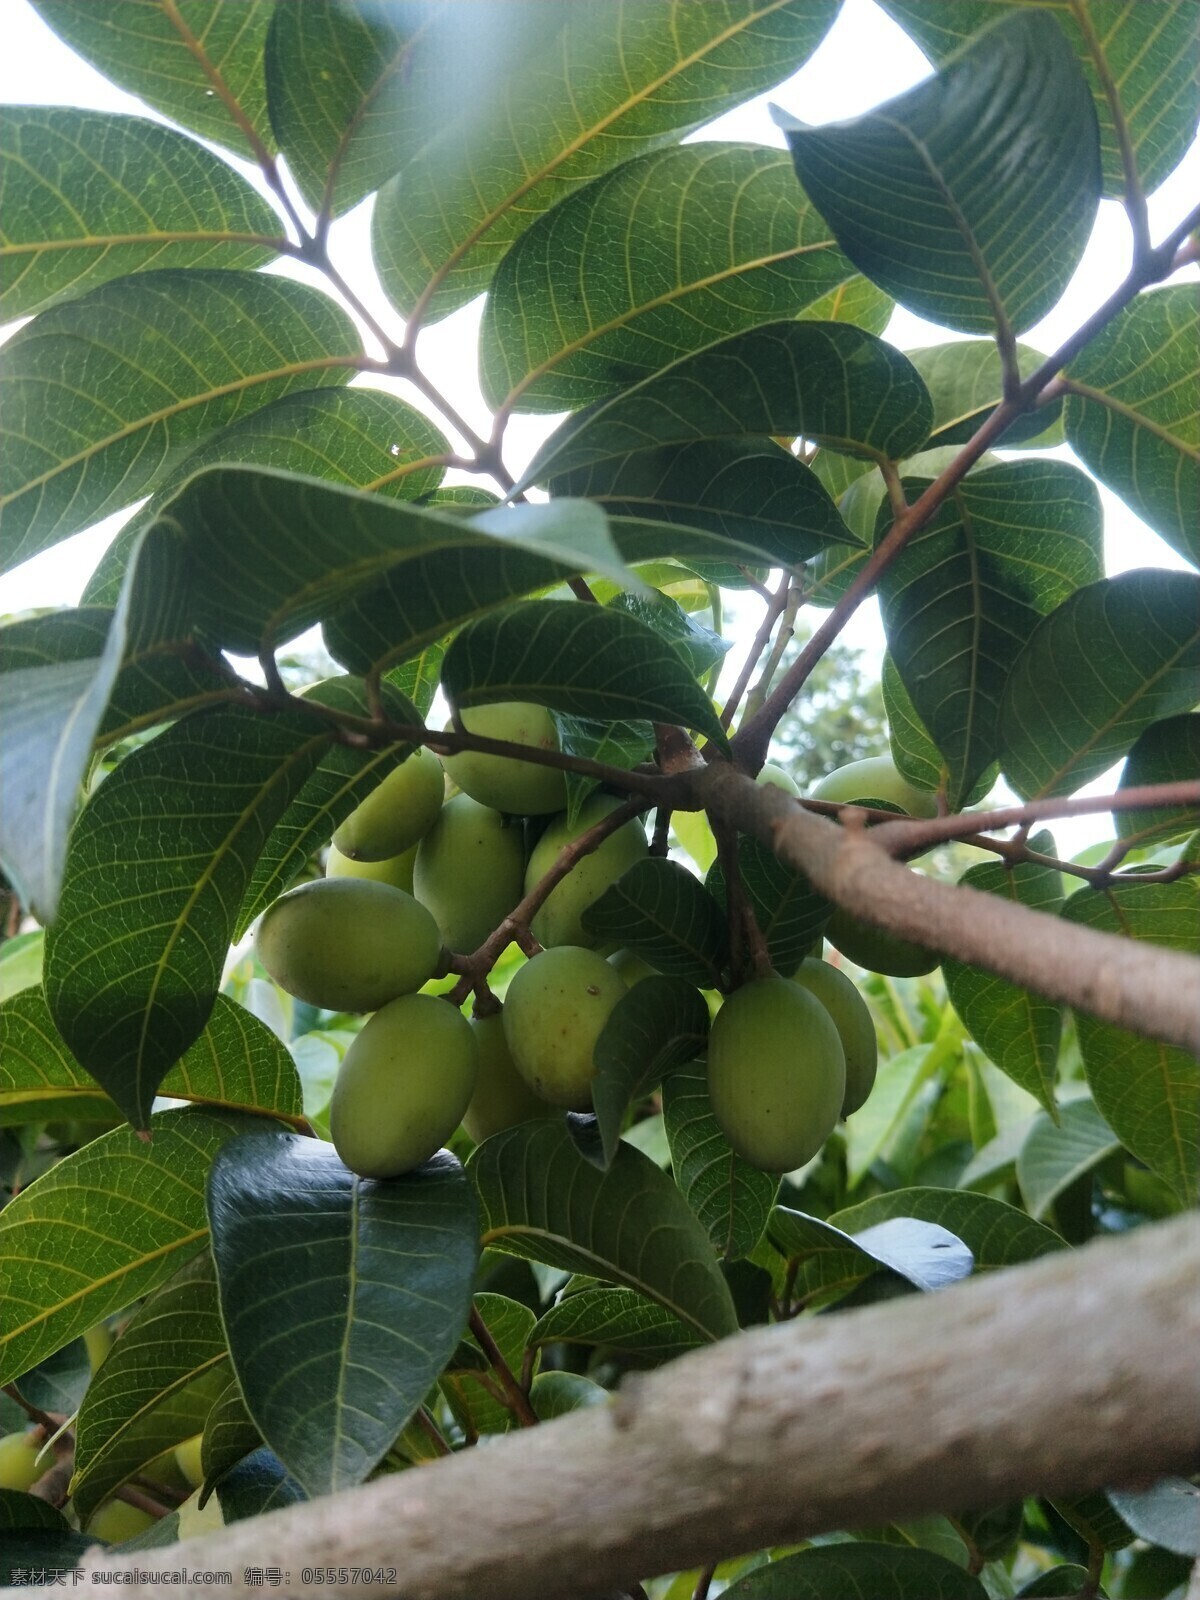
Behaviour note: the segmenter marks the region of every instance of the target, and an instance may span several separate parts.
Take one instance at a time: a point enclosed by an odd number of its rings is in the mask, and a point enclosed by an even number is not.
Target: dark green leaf
[[[1200,714],[1188,713],[1152,724],[1139,738],[1130,751],[1117,789],[1191,780],[1200,772]],[[1144,837],[1165,843],[1184,838],[1200,827],[1200,811],[1195,807],[1168,806],[1145,810],[1118,810],[1113,812],[1118,838]]]
[[[1056,1122],[1043,1112],[1036,1117],[1023,1143],[1017,1159],[1016,1171],[1023,1201],[1031,1216],[1039,1220],[1043,1219],[1058,1196],[1121,1146],[1119,1140],[1090,1099],[1085,1098],[1063,1105]]]
[[[9,341],[0,393],[0,416],[9,439],[0,480],[0,505],[5,511],[3,568],[10,567],[153,490],[188,453],[217,430],[292,390],[345,383],[354,373],[361,346],[352,321],[330,298],[305,285],[273,275],[192,270],[145,273],[103,285],[80,298],[44,312]]]
[[[776,322],[736,335],[680,360],[631,388],[564,422],[540,449],[521,483],[536,483],[631,452],[704,440],[762,435],[803,435],[838,450],[875,459],[910,456],[924,443],[932,423],[932,407],[927,391],[908,359],[888,344],[849,324],[802,322]]]
[[[929,440],[929,448],[966,444],[1003,398],[1003,375],[999,353],[994,339],[956,341],[910,351],[909,357],[928,388],[934,407],[934,427]],[[1004,431],[1003,444],[1006,449],[1019,443],[1043,448],[1062,443],[1061,399],[1021,415]],[[1047,358],[1029,345],[1019,344],[1015,353],[1021,377],[1029,378]]]
[[[21,1376],[17,1387],[23,1399],[43,1410],[69,1416],[76,1412],[91,1381],[92,1369],[86,1341],[80,1337],[58,1350]]]
[[[61,107],[8,107],[0,139],[4,176],[0,261],[5,278],[0,293],[0,319],[31,315],[116,277],[150,269],[217,265],[225,268],[256,267],[272,257],[283,232],[279,217],[237,173],[187,137],[143,119]]]
[[[733,1305],[705,1233],[670,1178],[624,1140],[608,1172],[600,1172],[579,1154],[562,1122],[538,1120],[496,1134],[477,1149],[468,1164],[482,1203],[483,1246],[614,1282],[654,1300],[706,1339],[721,1338],[738,1327]]]
[[[948,995],[961,1020],[984,1051],[1007,1076],[1037,1098],[1053,1118],[1057,1115],[1054,1094],[1063,1009],[980,968],[973,968],[947,957],[941,962]],[[960,882],[1054,916],[1061,912],[1063,904],[1062,879],[1057,869],[1021,862],[1011,869],[1001,863],[983,862],[969,868]],[[1051,835],[1040,833],[1030,843],[1040,853],[1053,856],[1056,850]]]
[[[163,1112],[153,1118],[151,1142],[144,1142],[129,1126],[115,1129],[63,1159],[7,1205],[0,1217],[0,1257],[6,1264],[4,1331],[0,1336],[0,1383],[9,1381],[105,1318],[159,1287],[190,1257],[206,1247],[207,1234],[203,1187],[216,1149],[252,1123],[225,1113],[218,1117],[190,1108]]]
[[[1095,485],[1078,469],[1057,461],[1026,460],[1006,463],[975,473],[959,484],[881,578],[882,616],[890,652],[917,712],[949,767],[949,805],[958,810],[999,751],[1001,700],[1015,660],[1040,621],[1082,585],[1096,581],[1103,573],[1101,509]],[[904,478],[906,493],[914,500],[928,483]]]
[[[856,274],[825,223],[798,187],[787,153],[765,147],[709,141],[660,150],[628,162],[571,196],[533,223],[504,257],[491,283],[481,331],[481,384],[490,405],[520,411],[570,411],[639,382],[681,356],[757,324],[791,317]]]
[[[645,517],[709,530],[754,545],[778,565],[793,567],[847,536],[847,530],[815,473],[772,440],[723,438],[639,451],[604,459],[548,481],[552,495],[572,495],[596,501],[612,516]]]
[[[605,1166],[611,1166],[619,1144],[622,1122],[631,1099],[668,1080],[674,1069],[693,1059],[704,1048],[709,1028],[709,1013],[703,998],[694,987],[677,977],[652,976],[634,985],[612,1010],[595,1044],[593,1054],[595,1073],[591,1091],[601,1138]]]
[[[902,775],[917,788],[935,791],[948,776],[936,747],[918,715],[891,656],[885,652],[881,675],[881,688],[892,757]],[[989,766],[963,802],[965,806],[977,804],[992,790],[999,773],[998,762]]]
[[[787,0],[765,9],[746,0],[717,0],[700,7],[683,0],[664,0],[650,7],[576,6],[531,16],[519,51],[498,60],[486,88],[467,101],[453,91],[456,114],[382,189],[373,218],[373,248],[382,285],[400,311],[438,318],[484,290],[501,256],[530,223],[580,185],[751,98],[787,76],[809,56],[836,15],[835,0]],[[480,42],[482,60],[502,42],[515,8],[503,7],[503,25]]]
[[[227,1523],[256,1518],[274,1510],[305,1501],[308,1497],[302,1487],[273,1452],[263,1446],[233,1467],[217,1485],[216,1490],[222,1514]]]
[[[1080,1049],[1096,1107],[1128,1150],[1160,1176],[1187,1205],[1195,1203],[1200,1149],[1200,1063],[1185,1050],[1133,1034],[1079,1011],[1075,1017]],[[1189,878],[1170,883],[1139,883],[1133,879],[1116,879],[1105,891],[1086,886],[1068,898],[1063,914],[1068,921],[1159,946],[1200,953],[1200,879]]]
[[[1084,77],[1056,21],[1038,11],[1007,15],[948,62],[938,76],[852,121],[811,128],[782,118],[801,182],[831,226],[839,243],[860,271],[918,314],[963,332],[1011,338],[1039,321],[1061,296],[1085,249],[1100,197],[1099,144],[1094,107]]]
[[[1139,569],[1079,589],[1037,626],[1015,663],[1004,694],[1000,715],[1001,759],[1006,778],[1022,798],[1070,793],[1106,770],[1155,721],[1192,708],[1196,697],[1196,675],[1200,662],[1200,576],[1156,569]],[[1064,700],[1062,684],[1071,684],[1071,696]]]
[[[154,1458],[201,1430],[211,1402],[228,1383],[228,1355],[216,1297],[215,1270],[208,1250],[184,1265],[170,1282],[144,1302],[121,1335],[90,1386],[76,1423],[76,1454],[71,1501],[84,1521],[112,1492]]]
[[[1182,1478],[1170,1477],[1161,1480],[1148,1490],[1108,1490],[1108,1497],[1119,1516],[1140,1538],[1180,1555],[1200,1558],[1200,1487]]]
[[[813,888],[806,876],[784,864],[766,844],[745,834],[738,837],[739,871],[758,926],[765,939],[772,966],[785,975],[792,973],[821,937],[832,908],[829,902]],[[723,871],[718,861],[709,871],[705,886],[724,908],[726,901]]]
[[[1066,369],[1066,437],[1081,459],[1174,548],[1194,563],[1200,563],[1196,508],[1200,500],[1200,385],[1194,355],[1200,327],[1200,312],[1192,284],[1181,284],[1140,295],[1105,326]]]
[[[978,1580],[944,1557],[923,1549],[862,1542],[852,1542],[806,1550],[769,1563],[734,1581],[723,1593],[730,1600],[865,1600],[967,1600],[986,1600],[987,1593]]]
[[[258,140],[270,144],[262,65],[263,50],[273,6],[269,0],[178,0],[168,8],[156,0],[124,0],[118,9],[96,5],[93,0],[32,0],[38,13],[75,51],[115,83],[198,135],[251,158],[256,152],[250,137],[228,107],[231,99]]]
[[[602,1346],[647,1365],[657,1365],[705,1342],[693,1327],[684,1324],[667,1310],[630,1289],[605,1287],[597,1285],[564,1296],[539,1319],[530,1336],[530,1344],[543,1344],[560,1342]]]
[[[46,937],[45,987],[52,1015],[67,1047],[135,1123],[144,1127],[154,1095],[167,1071],[200,1034],[212,1011],[237,912],[257,858],[273,828],[331,742],[329,728],[293,713],[269,719],[243,708],[220,708],[183,720],[130,754],[95,792],[72,834],[58,919]]]
[[[504,701],[528,701],[570,714],[602,720],[641,719],[679,724],[697,729],[722,746],[727,740],[711,702],[697,683],[679,650],[638,619],[608,608],[563,601],[527,601],[480,618],[464,627],[447,651],[443,662],[442,685],[451,702],[461,707]]]
[[[908,1188],[882,1194],[832,1214],[828,1221],[844,1231],[858,1236],[866,1228],[894,1217],[910,1217],[940,1224],[962,1240],[974,1257],[976,1272],[1000,1269],[1065,1247],[1060,1235],[1004,1202],[978,1194],[935,1188]]]
[[[70,1530],[54,1528],[43,1529],[24,1529],[7,1534],[0,1555],[0,1584],[13,1584],[19,1572],[22,1583],[30,1570],[57,1570],[66,1571],[79,1566],[85,1553],[100,1543],[94,1537]],[[29,1495],[21,1494],[20,1499],[30,1499]]]
[[[1074,0],[1036,0],[1039,5],[1052,12],[1079,59],[1092,92],[1099,123],[1105,196],[1121,197],[1125,186],[1123,163],[1110,98],[1109,84],[1119,97],[1122,118],[1146,192],[1155,189],[1182,158],[1194,136],[1200,108],[1200,90],[1194,70],[1197,45],[1197,15],[1187,0],[1129,4],[1126,0],[1090,0],[1082,7]],[[967,36],[1016,6],[995,0],[955,0],[953,7],[921,0],[881,0],[885,11],[890,11],[937,64],[958,49]]]
[[[329,1147],[291,1134],[273,1134],[242,1140],[214,1165],[208,1189],[222,1312],[246,1407],[265,1439],[310,1495],[362,1483],[421,1402],[454,1349],[467,1320],[478,1247],[474,1199],[460,1166],[445,1152],[401,1179],[358,1180]]]
[[[707,1070],[703,1061],[693,1061],[680,1066],[664,1079],[662,1089],[664,1121],[675,1181],[706,1230],[714,1248],[723,1259],[732,1260],[748,1257],[762,1235],[779,1186],[778,1176],[757,1170],[733,1151],[712,1114],[707,1091]]]
[[[261,1435],[248,1414],[236,1374],[229,1370],[228,1382],[214,1400],[205,1422],[202,1446],[202,1467],[205,1477],[205,1494],[232,1467],[261,1445]]]
[[[728,959],[728,932],[722,907],[686,868],[674,861],[655,857],[636,863],[587,908],[583,917],[584,925],[606,943],[610,941],[630,947],[661,972],[703,987],[716,987]]]
[[[63,1514],[44,1500],[22,1491],[0,1488],[0,1533],[7,1535],[23,1530],[44,1529],[65,1532],[70,1528]],[[8,1583],[12,1580],[0,1569],[0,1582]]]
[[[656,741],[652,722],[626,721],[602,722],[558,712],[551,714],[557,731],[559,748],[566,754],[582,757],[629,771],[653,755]],[[600,780],[569,772],[566,776],[568,797],[567,813],[569,827],[574,827],[585,802],[598,786]]]
[[[689,616],[677,602],[669,596],[653,591],[647,596],[623,592],[607,603],[610,609],[635,617],[674,645],[688,663],[694,676],[703,677],[722,660],[732,646],[732,641],[724,639]]]
[[[845,282],[806,306],[800,314],[801,320],[850,322],[877,336],[883,336],[896,305],[891,297],[861,274],[855,274]]]

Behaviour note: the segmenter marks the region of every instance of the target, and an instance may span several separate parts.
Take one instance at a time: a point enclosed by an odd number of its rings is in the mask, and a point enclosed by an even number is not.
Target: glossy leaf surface
[[[721,906],[695,877],[678,863],[662,858],[647,858],[630,868],[600,896],[583,913],[584,926],[601,937],[601,942],[629,946],[660,971],[703,987],[715,987],[728,959],[728,930]]]
[[[723,1592],[732,1600],[861,1600],[868,1594],[872,1600],[953,1600],[985,1600],[987,1592],[978,1580],[943,1556],[927,1550],[857,1541],[801,1551],[759,1568],[736,1580]]]
[[[539,1318],[531,1334],[531,1342],[536,1344],[560,1342],[602,1346],[649,1366],[668,1360],[705,1342],[693,1327],[685,1324],[661,1306],[630,1289],[594,1285],[565,1295]]]

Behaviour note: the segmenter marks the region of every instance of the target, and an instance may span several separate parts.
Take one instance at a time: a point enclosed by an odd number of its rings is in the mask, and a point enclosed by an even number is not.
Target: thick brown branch
[[[1190,1471],[1200,1457],[1200,1389],[1195,1382],[1195,1350],[1200,1347],[1200,1217],[1190,1215],[907,1301],[746,1332],[626,1384],[613,1402],[351,1491],[232,1525],[187,1543],[188,1567],[233,1571],[232,1600],[252,1594],[242,1579],[245,1567],[395,1567],[396,1584],[326,1585],[330,1596],[405,1596],[407,1600],[583,1600],[644,1577],[830,1531],[1001,1502],[1032,1493],[1068,1495]],[[178,1568],[178,1548],[85,1557],[84,1571]],[[151,1600],[160,1586],[144,1581],[121,1585],[127,1600]],[[29,1589],[48,1600],[58,1589]]]

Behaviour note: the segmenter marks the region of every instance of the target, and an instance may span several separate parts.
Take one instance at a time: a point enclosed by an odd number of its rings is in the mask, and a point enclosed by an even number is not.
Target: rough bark
[[[402,1595],[407,1600],[581,1600],[646,1577],[769,1545],[939,1510],[952,1513],[1034,1492],[1071,1494],[1193,1470],[1200,1461],[1200,1216],[1188,1216],[964,1283],[943,1292],[838,1315],[749,1331],[625,1384],[612,1404],[507,1437],[347,1493],[252,1520],[171,1549],[86,1561],[89,1570],[232,1569],[234,1597],[261,1591],[242,1582],[245,1566],[279,1565],[298,1589],[304,1566],[396,1567],[396,1585],[325,1584],[326,1595]],[[122,1582],[126,1597],[161,1595],[161,1585]]]

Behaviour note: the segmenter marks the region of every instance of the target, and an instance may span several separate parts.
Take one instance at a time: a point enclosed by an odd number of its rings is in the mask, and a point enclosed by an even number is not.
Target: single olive
[[[442,764],[430,750],[418,746],[399,767],[394,768],[339,826],[332,839],[339,852],[353,860],[382,861],[405,853],[425,835],[438,816],[446,790]]]
[[[907,940],[875,926],[837,907],[831,916],[825,931],[826,938],[839,952],[864,969],[895,977],[915,977],[931,972],[939,963],[940,955],[913,941]]]
[[[94,1537],[110,1545],[119,1545],[152,1527],[157,1520],[152,1514],[122,1500],[113,1498],[105,1502],[91,1515],[83,1529],[84,1533],[90,1537]]]
[[[462,791],[484,805],[501,812],[528,815],[552,813],[563,809],[567,802],[565,775],[562,769],[466,749],[444,759],[447,772]],[[463,709],[460,714],[463,726],[468,732],[541,750],[558,750],[558,743],[554,721],[546,707],[522,702],[503,702]]]
[[[44,1442],[41,1430],[33,1430],[11,1433],[0,1437],[0,1488],[24,1492],[29,1491],[33,1485],[51,1465],[50,1456],[40,1465],[37,1459]]]
[[[476,1143],[481,1143],[493,1134],[533,1118],[551,1114],[550,1106],[533,1092],[515,1066],[505,1037],[502,1013],[497,1012],[485,1017],[473,1017],[470,1025],[477,1044],[479,1067],[474,1093],[462,1120],[467,1132]]]
[[[508,823],[499,812],[461,793],[447,802],[438,820],[418,848],[414,871],[414,893],[435,919],[446,948],[467,954],[477,948],[521,899],[524,866],[521,826]]]
[[[878,1061],[878,1048],[874,1022],[866,1004],[852,980],[844,972],[825,961],[809,957],[796,970],[793,980],[814,994],[830,1015],[838,1031],[845,1057],[846,1087],[841,1113],[843,1118],[853,1113],[866,1101],[874,1084]]]
[[[580,860],[553,889],[532,920],[531,929],[537,941],[545,947],[567,945],[593,948],[602,941],[583,927],[581,914],[631,866],[649,852],[642,823],[635,817],[604,839],[597,849]],[[564,815],[551,822],[533,849],[525,875],[525,893],[529,893],[553,866],[562,848],[576,839],[622,803],[610,796],[594,795],[585,803],[573,827]]]
[[[563,945],[544,950],[519,968],[509,984],[502,1015],[505,1035],[515,1067],[535,1093],[551,1104],[577,1110],[589,1109],[594,1071],[593,1054],[595,1043],[615,1006],[628,992],[620,974],[597,952],[577,946]]]
[[[811,791],[811,798],[836,803],[868,803],[872,800],[883,801],[914,817],[930,818],[937,814],[936,798],[932,792],[916,788],[903,777],[889,756],[878,756],[853,762],[834,770],[818,782]]]
[[[327,877],[349,877],[381,882],[410,894],[414,892],[414,868],[417,846],[413,846],[402,853],[379,861],[356,861],[344,855],[333,843],[328,848],[325,871]]]

